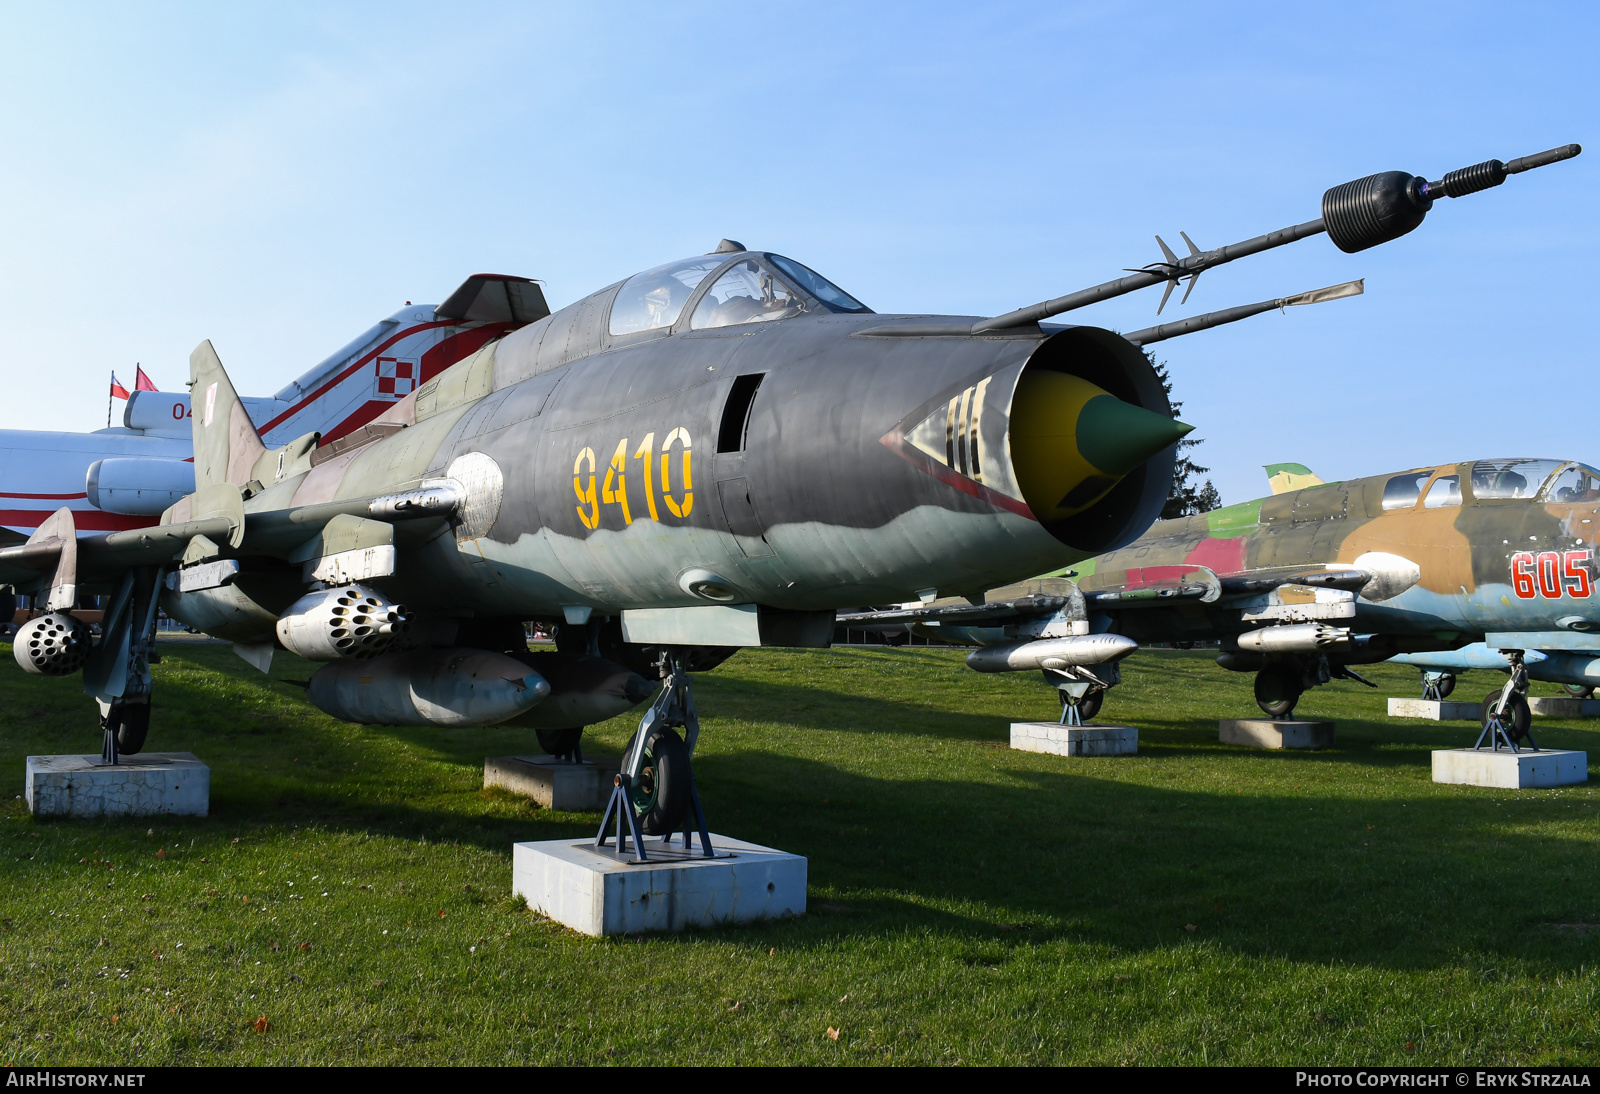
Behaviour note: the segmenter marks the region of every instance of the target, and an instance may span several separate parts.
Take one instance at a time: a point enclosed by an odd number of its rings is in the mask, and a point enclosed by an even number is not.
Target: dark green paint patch
[[[1109,395],[1100,395],[1085,404],[1076,423],[1076,438],[1079,451],[1092,465],[1109,475],[1123,476],[1191,431],[1194,427],[1163,415],[1154,413]]]

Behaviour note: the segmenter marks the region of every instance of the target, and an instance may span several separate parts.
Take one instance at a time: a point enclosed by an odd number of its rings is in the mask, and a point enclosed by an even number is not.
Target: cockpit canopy
[[[1476,500],[1523,500],[1540,499],[1546,502],[1570,504],[1600,502],[1600,470],[1578,462],[1535,458],[1482,459],[1472,464],[1468,475],[1472,497]],[[1385,485],[1382,500],[1383,510],[1413,508],[1427,485],[1424,508],[1454,507],[1462,504],[1460,477],[1454,465],[1438,469],[1422,469],[1391,477]]]
[[[630,277],[618,290],[610,311],[609,329],[612,336],[670,328],[679,321],[685,307],[705,280],[721,268],[727,267],[698,301],[688,326],[696,330],[783,319],[809,312],[865,313],[870,310],[844,291],[800,263],[780,255],[748,252],[734,256],[719,254],[700,256],[663,265]]]
[[[1600,501],[1600,471],[1579,463],[1558,460],[1521,458],[1481,460],[1472,465],[1471,484],[1473,495],[1479,499],[1516,499],[1540,497],[1547,501],[1564,503]]]

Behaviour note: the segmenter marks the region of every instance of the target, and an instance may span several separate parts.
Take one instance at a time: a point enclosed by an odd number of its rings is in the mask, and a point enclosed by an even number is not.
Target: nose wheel
[[[658,667],[664,686],[625,749],[623,762],[594,843],[597,849],[605,847],[614,835],[617,855],[627,855],[631,839],[633,862],[650,861],[645,836],[664,836],[657,846],[661,852],[670,847],[677,832],[682,831],[684,852],[692,851],[694,834],[699,833],[700,857],[715,858],[692,769],[692,755],[700,732],[690,677],[679,649],[663,651]]]
[[[1531,734],[1531,713],[1525,694],[1528,684],[1523,655],[1521,650],[1505,650],[1511,665],[1511,676],[1502,688],[1490,693],[1483,702],[1481,719],[1482,731],[1474,746],[1474,750],[1484,748],[1486,744],[1493,751],[1507,750],[1514,753],[1526,748],[1539,752],[1539,747]]]

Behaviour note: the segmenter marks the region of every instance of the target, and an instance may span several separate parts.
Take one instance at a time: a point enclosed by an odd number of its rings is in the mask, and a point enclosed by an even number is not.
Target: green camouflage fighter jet
[[[1544,635],[1517,633],[1508,627],[1496,640],[1513,644],[1504,649],[1490,647],[1486,642],[1474,642],[1457,649],[1395,655],[1390,662],[1413,665],[1421,669],[1424,699],[1443,699],[1452,693],[1460,676],[1473,669],[1503,672],[1518,677],[1518,645],[1528,647],[1520,650],[1522,672],[1516,690],[1525,696],[1529,680],[1559,683],[1574,697],[1591,698],[1600,682],[1600,651],[1591,637],[1582,633],[1562,633],[1555,648],[1532,648]],[[1274,494],[1324,482],[1302,464],[1286,463],[1264,467]],[[1526,727],[1525,703],[1515,711]],[[1499,697],[1501,689],[1497,689],[1485,700],[1485,704]],[[1528,605],[1536,598],[1518,598],[1517,603]]]
[[[1454,664],[1438,654],[1479,643],[1517,663],[1526,650],[1567,651],[1528,659],[1530,675],[1575,683],[1600,681],[1587,675],[1591,662],[1600,670],[1600,604],[1596,597],[1596,538],[1600,533],[1600,470],[1570,460],[1518,458],[1481,460],[1291,489],[1203,514],[1159,522],[1136,541],[1069,570],[991,593],[992,604],[872,614],[878,622],[911,622],[921,633],[984,645],[968,659],[979,671],[1054,668],[1058,682],[1094,668],[1048,664],[1049,634],[1079,633],[1151,643],[1222,642],[1218,663],[1231,670],[1254,672],[1256,701],[1272,717],[1289,716],[1305,689],[1342,677],[1360,679],[1349,667],[1427,652],[1404,660],[1420,664]],[[1316,478],[1300,465],[1277,465],[1269,473]],[[866,616],[844,617],[862,627]]]
[[[687,676],[744,645],[826,646],[838,607],[979,591],[1114,550],[1145,532],[1169,494],[1177,441],[1191,428],[1173,420],[1162,386],[1138,345],[1295,303],[1354,294],[1354,284],[1199,316],[1130,335],[1040,321],[1136,289],[1193,280],[1205,269],[1324,232],[1345,252],[1361,251],[1414,230],[1437,199],[1463,197],[1580,152],[1575,144],[1506,163],[1494,160],[1429,180],[1386,171],[1327,190],[1320,218],[1233,245],[1164,260],[1106,283],[998,316],[879,315],[801,262],[734,242],[633,275],[492,341],[332,445],[311,434],[278,449],[265,448],[208,341],[191,355],[196,491],[165,512],[159,527],[78,539],[70,510],[60,510],[23,545],[0,549],[0,577],[45,611],[20,629],[13,652],[25,671],[56,676],[78,672],[101,711],[104,761],[142,746],[149,723],[155,610],[220,637],[262,668],[278,646],[324,664],[309,680],[309,699],[332,716],[363,724],[530,725],[557,754],[575,755],[583,726],[630,709],[663,683],[622,761],[617,825],[662,834],[699,819],[689,762],[699,730]],[[84,591],[110,597],[98,644],[70,613]],[[529,653],[524,623],[560,622],[559,653]]]

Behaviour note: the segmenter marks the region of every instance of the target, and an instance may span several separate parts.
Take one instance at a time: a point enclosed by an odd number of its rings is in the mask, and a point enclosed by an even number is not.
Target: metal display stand
[[[1086,681],[1063,682],[1057,685],[1063,701],[1063,707],[1059,724],[1074,727],[1080,727],[1084,724],[1081,715],[1080,707],[1083,700],[1094,685]]]
[[[650,862],[637,815],[632,805],[632,790],[642,771],[646,741],[657,728],[682,728],[690,762],[688,766],[689,806],[685,813],[682,831],[685,852],[692,850],[692,835],[698,831],[702,858],[717,858],[711,842],[692,767],[692,758],[699,733],[699,722],[693,698],[690,675],[685,667],[682,650],[669,649],[663,652],[658,667],[663,679],[662,690],[643,717],[630,749],[623,759],[622,769],[614,779],[614,786],[593,845],[597,850],[606,846],[614,822],[617,856],[628,855],[628,838],[633,844],[633,862]],[[676,833],[668,832],[661,840],[660,847],[670,846]]]
[[[1523,751],[1508,734],[1503,721],[1508,703],[1513,694],[1526,690],[1528,682],[1522,650],[1504,650],[1511,664],[1511,674],[1473,748],[1478,751],[1484,748],[1485,738],[1489,739],[1490,751],[1501,752],[1503,748],[1513,753],[1519,753]],[[1528,742],[1528,751],[1537,752],[1541,751],[1529,728],[1525,735]]]

